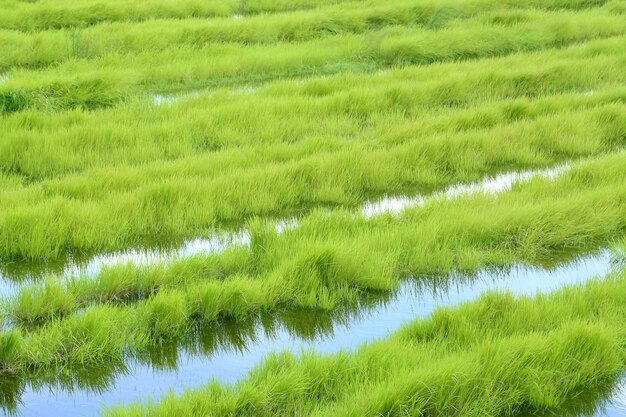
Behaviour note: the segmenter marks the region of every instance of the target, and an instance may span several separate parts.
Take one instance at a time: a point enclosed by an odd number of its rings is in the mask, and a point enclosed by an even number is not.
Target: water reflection
[[[534,413],[525,417],[552,417],[556,416],[565,417],[626,417],[626,373],[616,378],[598,383],[598,389],[591,391],[580,392],[576,397],[572,399],[565,409],[551,410],[543,414]]]
[[[428,196],[422,196],[420,195],[412,197],[404,196],[388,196],[374,202],[369,202],[365,204],[361,210],[362,214],[365,218],[370,218],[384,213],[397,214],[410,207],[421,206],[432,200],[444,200],[477,194],[496,194],[505,192],[511,190],[515,184],[527,182],[535,178],[553,179],[570,169],[570,165],[565,164],[541,170],[531,170],[516,172],[507,172],[484,178],[482,181],[466,184],[458,184],[452,185],[441,191]]]
[[[104,267],[131,262],[137,266],[160,262],[165,263],[169,261],[204,254],[218,253],[231,246],[250,246],[250,233],[245,229],[231,231],[217,231],[206,237],[188,240],[167,246],[159,245],[154,248],[138,248],[109,253],[99,254],[88,259],[77,258],[46,265],[27,265],[16,263],[0,265],[0,295],[8,296],[14,294],[20,285],[28,281],[38,280],[50,274],[64,278],[81,275],[94,276]],[[527,182],[535,178],[554,179],[571,168],[569,164],[564,164],[545,169],[507,172],[485,178],[473,183],[454,184],[441,191],[428,195],[404,196],[386,196],[375,201],[368,201],[357,212],[367,219],[386,214],[397,215],[407,208],[421,206],[429,202],[453,199],[474,194],[496,194],[508,191],[516,184]],[[294,217],[287,217],[276,222],[276,229],[279,234],[298,227],[298,220]]]
[[[100,408],[106,405],[159,397],[170,390],[180,392],[186,388],[200,386],[213,377],[224,383],[232,383],[241,378],[268,353],[285,349],[297,352],[303,349],[314,349],[320,352],[335,352],[340,349],[352,349],[365,342],[385,337],[408,321],[429,315],[437,306],[453,305],[475,298],[486,289],[507,289],[516,294],[531,294],[553,290],[566,284],[581,283],[595,276],[607,274],[611,267],[611,256],[605,251],[597,255],[575,260],[552,269],[532,268],[517,266],[504,271],[481,271],[471,276],[460,276],[426,280],[407,281],[395,294],[383,293],[364,294],[357,305],[326,313],[315,311],[286,311],[262,314],[245,321],[231,321],[194,328],[185,339],[151,349],[127,359],[125,364],[109,364],[97,370],[68,370],[67,375],[29,376],[22,380],[3,380],[4,393],[1,399],[7,412],[13,410],[26,417],[57,415],[70,416],[96,416]],[[609,416],[623,415],[624,389],[621,385],[612,398],[618,404],[605,407]],[[592,408],[593,413],[600,412],[608,393],[590,393],[593,400],[582,405]],[[608,385],[615,386],[615,381]]]

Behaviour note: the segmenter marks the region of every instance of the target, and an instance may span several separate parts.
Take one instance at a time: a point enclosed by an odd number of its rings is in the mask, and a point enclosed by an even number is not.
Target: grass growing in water
[[[301,220],[298,228],[277,235],[273,223],[255,222],[251,224],[252,248],[235,248],[220,254],[183,259],[172,263],[143,266],[123,265],[104,270],[95,277],[79,277],[66,283],[51,281],[25,288],[4,306],[6,316],[27,330],[35,326],[36,339],[58,334],[59,340],[42,344],[49,347],[62,342],[62,328],[88,314],[106,318],[122,345],[125,339],[141,341],[134,349],[141,349],[142,343],[157,344],[166,336],[176,337],[189,331],[196,322],[205,323],[227,318],[242,319],[262,312],[297,308],[331,310],[357,301],[362,292],[394,290],[401,279],[473,270],[491,266],[504,266],[517,261],[540,263],[560,254],[593,250],[625,234],[623,195],[625,191],[624,153],[581,164],[553,181],[539,180],[517,187],[511,192],[497,197],[480,195],[445,201],[435,201],[420,208],[409,209],[398,217],[383,216],[368,220],[345,211],[315,213]],[[153,333],[149,324],[168,331]],[[167,322],[168,316],[167,311],[172,312],[172,322]]]
[[[396,66],[425,65],[441,62],[467,60],[559,47],[605,38],[623,36],[625,27],[623,18],[606,12],[591,12],[587,15],[575,13],[562,13],[546,16],[537,15],[534,19],[511,26],[479,21],[438,31],[391,27],[365,34],[351,34],[294,43],[283,42],[269,45],[209,44],[203,48],[174,46],[157,53],[149,52],[142,54],[111,54],[92,60],[86,59],[70,60],[48,69],[18,69],[10,72],[11,78],[0,86],[0,108],[4,113],[29,109],[58,110],[81,108],[90,110],[112,106],[130,96],[143,92],[250,84],[282,78],[351,72],[368,72]]]
[[[22,2],[0,0],[0,125],[0,271],[8,270],[6,262],[47,261],[196,236],[229,223],[248,224],[252,232],[251,247],[148,266],[122,265],[103,270],[95,277],[79,276],[62,285],[56,275],[25,288],[3,304],[3,321],[15,327],[0,333],[0,385],[21,388],[27,379],[79,386],[90,368],[104,370],[95,378],[110,382],[131,358],[169,363],[164,351],[196,336],[200,328],[254,321],[254,317],[297,309],[330,312],[357,306],[367,294],[390,295],[402,279],[520,263],[552,262],[557,255],[606,247],[624,238],[626,120],[624,116],[625,2],[621,0],[447,0],[440,2],[311,0],[130,2],[90,0]],[[110,411],[114,415],[262,414],[337,415],[505,415],[557,411],[565,402],[612,379],[624,365],[623,271],[605,281],[531,300],[493,294],[460,309],[442,311],[358,352],[332,355],[274,355],[236,387],[213,386],[154,404]],[[566,161],[575,167],[554,182],[537,180],[497,197],[480,195],[430,203],[398,215],[364,219],[352,210],[371,197],[429,192],[506,170],[545,167]],[[278,235],[265,216],[302,214],[298,228]],[[17,401],[2,389],[2,402]]]
[[[546,296],[515,298],[505,293],[487,293],[477,301],[453,308],[439,309],[431,317],[409,324],[388,339],[371,343],[355,351],[326,355],[309,352],[298,355],[283,353],[272,355],[233,387],[213,382],[204,388],[190,390],[181,395],[171,394],[157,404],[135,404],[109,410],[103,414],[109,417],[144,416],[242,416],[246,415],[375,416],[418,415],[423,414],[469,416],[483,415],[534,414],[553,410],[559,412],[580,394],[611,382],[626,366],[625,334],[622,324],[626,318],[626,275],[622,272],[583,286],[567,288]]]
[[[252,108],[243,97],[207,119],[205,107],[221,99],[207,99],[171,111],[173,122],[151,121],[161,113],[158,108],[136,114],[149,119],[143,128],[114,129],[118,122],[95,129],[91,127],[110,115],[67,114],[59,122],[38,114],[14,116],[15,135],[0,147],[0,160],[8,182],[0,196],[0,259],[51,261],[71,253],[113,250],[141,244],[147,238],[189,237],[216,223],[328,204],[353,206],[372,196],[388,193],[427,191],[457,182],[474,180],[502,169],[542,166],[566,159],[609,152],[624,145],[623,90],[614,88],[624,79],[618,57],[583,59],[575,65],[570,59],[549,69],[534,64],[514,75],[505,67],[530,58],[522,54],[514,59],[467,65],[474,75],[447,67],[456,76],[441,82],[410,84],[433,71],[399,71],[391,75],[400,85],[373,88],[355,87],[354,91],[319,97],[306,96],[309,89],[333,90],[342,79],[294,88],[293,84],[280,85],[260,97],[257,110],[250,114],[249,129],[240,127],[239,115]],[[501,101],[512,97],[542,95],[567,89],[608,88],[596,94]],[[181,140],[164,147],[159,144],[189,119],[196,121]],[[433,113],[450,106],[448,100],[457,102],[454,108],[481,102],[482,106],[456,113],[449,109],[437,117]],[[225,144],[222,151],[199,139],[198,128],[203,125],[210,140]],[[285,105],[275,94],[288,95],[294,90],[304,96]],[[119,140],[120,150],[110,154],[112,136]],[[612,42],[598,44],[598,49],[610,51],[616,45]],[[318,125],[299,126],[304,115]],[[579,49],[579,53],[595,55],[594,48]],[[380,76],[379,84],[392,83],[388,76]],[[124,125],[137,123],[116,115]],[[366,77],[346,78],[365,83]],[[485,67],[498,71],[484,74]],[[294,115],[293,106],[303,109]]]

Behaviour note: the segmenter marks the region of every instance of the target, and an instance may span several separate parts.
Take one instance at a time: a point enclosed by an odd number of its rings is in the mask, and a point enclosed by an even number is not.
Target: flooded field
[[[146,0],[138,3],[115,0],[0,0],[0,413],[7,416],[128,417],[444,417],[625,416],[626,329],[626,0]]]
[[[236,322],[224,323],[202,333],[199,340],[171,345],[140,362],[132,359],[121,369],[105,372],[69,382],[49,385],[42,381],[22,381],[17,392],[5,392],[6,397],[14,396],[9,403],[3,403],[5,415],[44,416],[51,414],[69,416],[96,416],[106,405],[160,398],[162,394],[172,390],[180,392],[187,388],[202,386],[212,379],[231,384],[242,378],[267,355],[273,352],[287,350],[297,353],[304,349],[327,353],[353,349],[367,342],[387,337],[403,325],[419,317],[427,317],[439,306],[453,306],[476,299],[482,292],[490,290],[505,290],[517,295],[532,295],[539,292],[545,293],[567,285],[581,284],[590,279],[598,279],[609,272],[613,266],[610,254],[605,251],[599,254],[574,260],[549,269],[515,266],[507,270],[481,271],[474,275],[442,279],[434,277],[430,280],[408,281],[390,296],[371,296],[354,309],[328,314],[317,312],[284,312],[273,316],[259,317],[240,323]],[[609,399],[598,399],[597,415],[619,416],[626,406],[624,387],[619,384]],[[17,404],[15,409],[8,404]]]

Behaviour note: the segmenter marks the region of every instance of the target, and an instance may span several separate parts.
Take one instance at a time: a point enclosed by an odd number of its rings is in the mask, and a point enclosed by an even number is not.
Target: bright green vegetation
[[[569,253],[589,251],[626,235],[626,173],[624,169],[626,154],[621,153],[579,164],[556,180],[535,180],[501,196],[482,196],[433,202],[419,208],[409,209],[399,216],[384,216],[367,220],[348,211],[317,211],[302,219],[298,227],[278,235],[273,224],[257,220],[249,223],[252,236],[251,249],[236,247],[223,253],[140,267],[129,264],[107,268],[95,277],[76,277],[66,286],[53,278],[25,288],[5,306],[6,318],[32,331],[25,339],[21,360],[28,360],[28,367],[46,367],[52,364],[83,365],[104,355],[117,358],[129,349],[137,354],[144,348],[187,336],[200,326],[223,320],[242,320],[258,314],[282,310],[307,309],[333,310],[347,304],[356,304],[364,293],[394,290],[401,279],[476,270],[482,267],[507,265],[517,261],[541,263]],[[78,340],[72,336],[84,325],[90,332]]]
[[[623,272],[590,283],[585,286],[566,288],[551,295],[517,299],[506,293],[487,293],[477,301],[453,308],[439,309],[431,317],[411,323],[388,339],[368,344],[355,351],[328,355],[309,353],[297,356],[289,353],[272,355],[233,387],[210,383],[205,388],[191,390],[181,395],[172,394],[157,405],[134,405],[105,412],[104,416],[264,416],[287,415],[316,416],[367,416],[434,415],[474,416],[485,415],[539,415],[555,409],[561,415],[572,401],[587,390],[597,388],[613,380],[626,366],[626,335],[623,324],[626,319],[626,276]]]
[[[324,204],[352,206],[378,194],[428,191],[453,183],[473,180],[504,169],[535,167],[616,150],[624,145],[624,44],[620,38],[558,51],[465,63],[396,70],[371,76],[353,75],[314,80],[304,83],[278,82],[257,93],[231,95],[226,90],[165,109],[138,103],[119,109],[93,113],[80,111],[52,115],[26,111],[5,118],[8,134],[0,149],[3,189],[0,195],[0,259],[52,260],[66,254],[119,249],[144,243],[147,238],[164,240],[196,235],[216,223],[239,221],[245,217],[293,211]]]
[[[126,1],[116,0],[0,0],[0,271],[6,273],[134,247],[169,244],[243,227],[251,233],[251,246],[231,246],[222,252],[141,265],[127,263],[69,277],[49,270],[42,279],[31,279],[0,303],[0,405],[14,405],[25,381],[74,387],[93,377],[108,383],[131,362],[167,362],[166,350],[188,349],[211,355],[231,329],[239,341],[251,329],[293,313],[342,318],[392,295],[406,279],[423,286],[484,269],[523,265],[546,265],[603,248],[614,248],[615,272],[584,287],[567,288],[551,295],[517,299],[493,292],[470,304],[441,310],[355,352],[273,354],[234,387],[210,384],[153,404],[137,404],[104,412],[110,416],[324,415],[519,416],[555,412],[583,394],[609,386],[626,367],[626,261],[626,0],[365,0]],[[381,196],[426,195],[506,171],[550,168],[566,162],[570,168],[553,179],[538,178],[504,193],[432,200],[397,214],[363,218],[358,207]],[[297,216],[297,227],[277,233],[277,218]]]
[[[96,24],[100,22],[121,21],[137,21],[160,18],[176,18],[230,16],[237,14],[250,15],[266,12],[277,12],[312,8],[332,4],[340,4],[342,0],[295,0],[289,1],[279,0],[261,1],[213,0],[200,2],[192,0],[188,1],[179,1],[175,3],[161,0],[151,0],[138,3],[130,3],[119,0],[96,1],[90,0],[81,0],[75,1],[70,4],[57,0],[44,0],[34,4],[27,2],[3,0],[2,5],[7,8],[3,13],[1,27],[10,29],[23,30],[32,30],[50,28],[75,27],[83,27]],[[554,2],[554,7],[567,2]]]
[[[152,20],[142,23],[106,24],[83,30],[51,30],[26,34],[13,31],[0,31],[0,44],[19,44],[24,49],[7,52],[1,61],[2,69],[18,66],[34,68],[57,64],[74,59],[94,59],[109,54],[146,53],[171,53],[174,47],[184,47],[204,51],[207,46],[219,43],[254,44],[268,44],[276,42],[294,42],[345,34],[358,34],[388,26],[401,27],[409,26],[418,34],[426,35],[452,24],[462,25],[466,28],[477,23],[494,23],[505,25],[532,21],[539,18],[560,17],[578,18],[581,14],[545,11],[552,9],[542,2],[511,2],[518,8],[511,10],[511,5],[491,0],[432,2],[411,3],[403,0],[387,1],[373,0],[357,8],[353,2],[297,13],[266,15],[243,19],[224,18],[207,20],[203,18]],[[592,17],[620,15],[614,12],[612,3],[597,2],[600,7]],[[575,9],[580,3],[563,4],[563,9]]]
[[[256,83],[286,77],[296,77],[344,72],[368,72],[389,67],[496,56],[515,52],[556,47],[594,39],[623,35],[626,26],[623,16],[603,11],[585,13],[532,13],[528,20],[524,19],[512,25],[480,21],[450,26],[443,30],[417,29],[393,26],[362,34],[348,34],[297,42],[280,42],[268,45],[246,45],[226,43],[210,44],[200,49],[194,46],[174,45],[157,52],[133,53],[112,53],[90,59],[69,59],[47,69],[12,69],[6,82],[0,88],[0,109],[7,113],[30,108],[56,110],[80,107],[90,109],[108,107],[133,95],[148,91],[213,87],[223,85]]]

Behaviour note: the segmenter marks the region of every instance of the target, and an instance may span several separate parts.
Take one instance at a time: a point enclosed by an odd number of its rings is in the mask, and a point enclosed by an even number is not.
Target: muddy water
[[[482,271],[471,277],[458,277],[447,282],[445,287],[422,280],[419,287],[414,283],[406,282],[395,295],[365,301],[359,310],[341,313],[326,317],[304,313],[286,314],[279,318],[259,319],[249,323],[209,331],[201,337],[202,341],[184,347],[156,352],[141,362],[131,363],[125,371],[111,370],[109,374],[61,388],[44,385],[38,388],[26,383],[14,393],[21,404],[18,408],[20,414],[27,417],[58,415],[67,416],[95,416],[103,406],[159,397],[170,390],[179,392],[187,388],[200,386],[213,378],[229,384],[241,378],[269,352],[286,349],[297,352],[301,349],[314,349],[320,352],[334,352],[340,349],[353,349],[364,342],[386,337],[406,322],[429,315],[437,306],[455,305],[475,298],[484,290],[507,289],[516,294],[531,294],[553,290],[567,284],[580,283],[608,272],[612,266],[609,253],[603,252],[598,255],[584,258],[560,266],[551,270],[518,266],[506,271]],[[598,404],[598,415],[624,416],[626,407],[624,386],[619,386],[612,398],[613,404]]]

